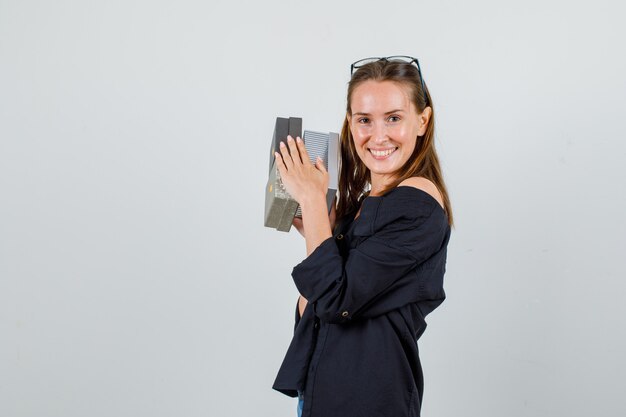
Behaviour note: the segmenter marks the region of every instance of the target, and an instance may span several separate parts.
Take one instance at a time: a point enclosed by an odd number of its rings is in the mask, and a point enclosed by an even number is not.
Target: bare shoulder
[[[426,178],[422,177],[412,177],[407,179],[406,179],[399,184],[399,186],[408,186],[416,188],[422,190],[430,195],[443,207],[444,205],[442,196],[440,192],[434,183]]]

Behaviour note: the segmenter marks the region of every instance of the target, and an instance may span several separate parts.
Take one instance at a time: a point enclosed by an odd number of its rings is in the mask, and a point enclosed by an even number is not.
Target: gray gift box
[[[310,131],[305,131],[301,135],[302,119],[298,118],[277,118],[270,150],[270,164],[265,200],[265,226],[286,232],[290,230],[294,217],[301,215],[298,203],[289,195],[283,184],[275,161],[274,152],[279,151],[280,141],[286,141],[287,133],[293,137],[301,136],[312,162],[319,156],[323,161],[329,173],[329,187],[327,193],[327,205],[330,210],[338,188],[339,140],[339,135],[335,133],[325,133]]]

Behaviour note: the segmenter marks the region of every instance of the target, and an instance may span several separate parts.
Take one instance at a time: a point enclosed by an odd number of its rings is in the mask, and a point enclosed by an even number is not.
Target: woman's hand
[[[328,174],[321,158],[317,158],[315,165],[310,162],[309,156],[303,142],[299,137],[295,140],[289,135],[286,146],[283,141],[280,144],[280,153],[276,152],[275,155],[282,181],[286,189],[289,193],[298,203],[302,205],[309,200],[325,196],[328,188],[329,178]]]
[[[321,158],[317,158],[315,164],[311,163],[303,141],[298,137],[296,141],[288,135],[287,145],[280,143],[280,153],[275,154],[277,164],[283,184],[288,192],[300,205],[303,218],[303,227],[307,250],[307,256],[325,240],[333,236],[332,235],[327,207],[326,197],[329,181],[329,176]]]

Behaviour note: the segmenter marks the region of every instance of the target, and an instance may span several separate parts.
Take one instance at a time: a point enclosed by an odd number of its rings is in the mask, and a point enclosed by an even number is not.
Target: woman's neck
[[[370,174],[370,183],[371,187],[369,195],[372,196],[377,196],[381,195],[383,190],[396,179],[392,175],[378,174]]]

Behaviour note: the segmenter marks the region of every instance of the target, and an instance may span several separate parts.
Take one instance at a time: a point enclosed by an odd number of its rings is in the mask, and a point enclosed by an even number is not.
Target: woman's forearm
[[[317,195],[310,198],[301,203],[304,234],[306,242],[307,256],[309,256],[323,241],[332,236],[330,220],[328,215],[326,203],[325,199],[325,195]],[[300,296],[298,303],[300,318],[302,316],[308,302],[303,296]]]
[[[302,216],[306,243],[307,257],[324,241],[332,236],[331,228],[325,195],[320,193],[307,196],[300,204],[302,211]]]

